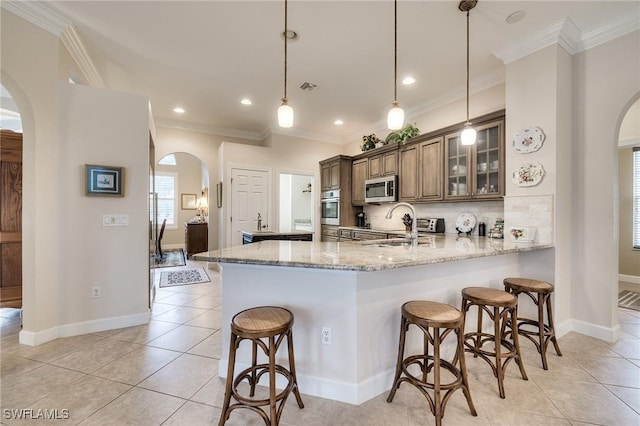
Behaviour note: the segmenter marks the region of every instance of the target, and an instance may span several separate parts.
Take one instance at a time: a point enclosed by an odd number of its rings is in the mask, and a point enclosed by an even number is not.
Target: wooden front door
[[[22,304],[22,235],[21,231],[22,223],[22,134],[9,131],[3,129],[0,133],[0,307],[11,307],[20,308]]]

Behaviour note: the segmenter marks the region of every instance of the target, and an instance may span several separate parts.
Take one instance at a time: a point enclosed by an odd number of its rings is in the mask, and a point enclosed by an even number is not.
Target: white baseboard
[[[570,320],[571,326],[571,330],[585,335],[603,340],[609,342],[613,342],[617,341],[621,333],[620,325],[616,325],[613,327],[606,327],[586,322],[579,320],[573,319]]]
[[[391,369],[374,376],[360,383],[356,383],[332,380],[297,373],[298,384],[300,391],[305,394],[339,401],[357,405],[361,404],[374,397],[388,390],[393,380],[395,370]],[[218,369],[220,378],[226,378],[228,365],[227,359],[220,359]],[[276,388],[283,389],[286,385],[284,378],[278,375],[276,382]],[[236,363],[235,368],[235,374],[250,366],[247,364]]]
[[[129,315],[88,321],[62,325],[38,332],[32,332],[24,329],[19,332],[19,343],[31,346],[36,346],[58,338],[74,336],[102,331],[122,328],[140,325],[149,323],[150,313],[149,311],[142,313]]]
[[[623,281],[623,282],[635,284],[640,285],[640,276],[628,275],[623,274],[619,274],[619,281]]]

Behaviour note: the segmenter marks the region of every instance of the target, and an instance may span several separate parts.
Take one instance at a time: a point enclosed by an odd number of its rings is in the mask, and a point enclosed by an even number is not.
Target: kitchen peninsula
[[[193,259],[220,263],[223,289],[223,324],[229,324],[233,315],[246,308],[263,305],[275,305],[289,308],[295,315],[294,343],[298,380],[301,392],[330,399],[359,404],[389,389],[392,381],[396,358],[401,304],[407,301],[418,299],[439,301],[459,307],[461,289],[468,286],[502,287],[502,279],[508,276],[532,276],[548,280],[553,270],[553,244],[516,244],[508,240],[494,240],[483,237],[459,237],[452,234],[420,236],[418,247],[412,247],[397,240],[330,242],[267,241],[196,254]],[[223,347],[219,370],[221,376],[226,373],[229,333],[228,326],[223,326]],[[243,369],[250,361],[249,346],[240,348],[237,361]],[[330,328],[330,344],[322,344],[322,328]],[[422,345],[419,341],[408,338],[407,349],[414,350]]]

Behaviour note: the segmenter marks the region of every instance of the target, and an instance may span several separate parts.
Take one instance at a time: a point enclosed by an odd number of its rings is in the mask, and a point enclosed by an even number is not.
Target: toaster
[[[443,218],[417,218],[417,232],[436,233],[445,233],[445,224]]]

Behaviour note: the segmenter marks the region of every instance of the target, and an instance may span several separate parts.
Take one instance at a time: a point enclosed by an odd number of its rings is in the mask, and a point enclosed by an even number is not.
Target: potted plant
[[[361,146],[362,151],[365,151],[376,148],[378,144],[382,144],[382,141],[374,134],[369,134],[371,135],[366,135],[361,138],[363,142]]]
[[[385,144],[396,143],[400,143],[405,144],[407,141],[409,139],[419,135],[420,131],[414,124],[407,123],[402,129],[389,133],[385,139]]]

